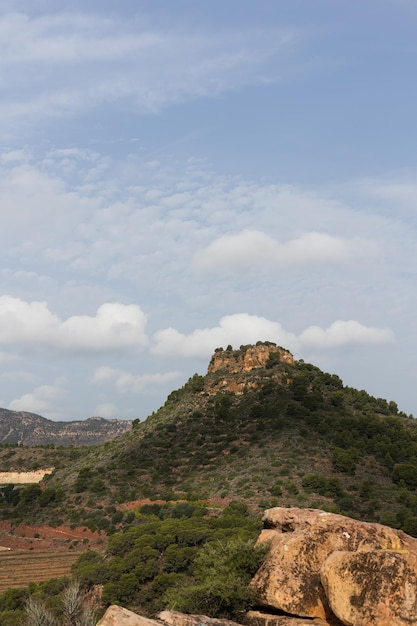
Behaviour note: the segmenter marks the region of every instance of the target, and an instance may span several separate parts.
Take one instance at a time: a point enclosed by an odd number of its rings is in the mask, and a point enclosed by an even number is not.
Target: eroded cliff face
[[[239,350],[221,349],[216,350],[210,361],[203,391],[210,393],[215,393],[219,391],[228,391],[238,394],[242,394],[249,389],[258,387],[260,383],[259,377],[256,376],[256,370],[274,368],[274,374],[270,377],[276,382],[287,382],[287,376],[284,365],[295,366],[294,356],[288,351],[271,343],[264,343],[259,345],[244,347]]]
[[[280,347],[275,346],[272,344],[259,344],[261,345],[251,346],[244,350],[217,350],[212,357],[208,367],[208,373],[214,373],[220,370],[225,370],[231,373],[248,372],[256,368],[262,368],[266,367],[271,355],[277,355],[279,358],[279,362],[295,365],[295,361],[292,354],[288,351]]]

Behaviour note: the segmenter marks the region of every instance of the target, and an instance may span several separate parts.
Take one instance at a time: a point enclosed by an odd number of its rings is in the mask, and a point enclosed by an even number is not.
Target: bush
[[[402,479],[408,488],[417,488],[417,466],[411,463],[404,463],[397,465],[394,469],[393,474],[393,478],[394,482],[399,483]]]
[[[350,450],[345,450],[341,448],[335,447],[333,453],[333,459],[332,457],[333,468],[337,471],[344,473],[353,474],[355,473],[357,459],[358,455],[356,450],[348,449]]]
[[[255,546],[254,541],[235,538],[229,540],[209,542],[202,548],[196,558],[195,565],[195,574],[196,582],[192,584],[187,583],[179,587],[169,589],[164,596],[169,608],[187,613],[196,613],[216,617],[234,619],[249,608],[252,602],[252,594],[248,585],[252,577],[260,565],[267,550],[267,546]]]

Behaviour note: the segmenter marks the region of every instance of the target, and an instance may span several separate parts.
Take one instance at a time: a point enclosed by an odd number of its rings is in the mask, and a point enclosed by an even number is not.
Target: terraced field
[[[8,588],[19,587],[25,587],[31,582],[38,583],[55,577],[70,576],[72,564],[76,561],[79,556],[80,552],[63,552],[9,551],[0,551],[0,594]]]

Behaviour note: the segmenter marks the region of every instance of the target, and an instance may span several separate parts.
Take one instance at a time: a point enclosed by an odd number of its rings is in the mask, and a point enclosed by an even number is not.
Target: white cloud
[[[307,347],[330,348],[335,348],[350,344],[368,344],[393,342],[394,336],[391,330],[387,329],[366,326],[354,320],[342,321],[344,320],[337,320],[326,329],[323,329],[317,326],[311,326],[306,329],[300,334],[299,339],[300,345]]]
[[[310,326],[299,335],[286,331],[280,324],[258,316],[242,313],[223,317],[217,327],[196,330],[188,335],[183,334],[173,328],[168,328],[157,332],[154,337],[155,343],[152,350],[155,354],[186,357],[209,357],[216,347],[224,347],[230,344],[235,347],[244,344],[250,344],[259,341],[272,341],[293,351],[299,350],[304,347],[333,348],[351,344],[384,343],[394,340],[391,330],[365,326],[355,321],[346,321],[338,320],[326,329]]]
[[[157,386],[175,380],[180,376],[180,372],[168,372],[163,374],[159,373],[152,374],[136,375],[121,370],[106,366],[101,366],[95,370],[93,377],[92,382],[97,383],[102,383],[108,381],[113,381],[116,388],[119,392],[132,392],[137,393],[150,386]]]
[[[46,245],[56,245],[63,240],[84,241],[80,229],[82,225],[101,206],[98,197],[92,198],[86,193],[73,187],[69,191],[60,162],[57,158],[54,164],[48,164],[49,168],[37,162],[36,166],[29,162],[16,164],[4,163],[0,169],[0,202],[2,207],[0,240],[6,245],[9,254],[20,259],[31,253],[39,254],[40,247],[43,255]],[[81,161],[77,168],[83,167]]]
[[[209,272],[214,271],[227,274],[234,272],[239,272],[260,266],[274,268],[300,264],[340,262],[364,253],[363,249],[369,249],[369,245],[365,245],[364,241],[339,237],[317,232],[309,232],[289,241],[282,243],[266,233],[256,230],[245,230],[240,233],[222,236],[216,239],[206,248],[198,252],[194,258],[194,265],[196,269]]]
[[[215,34],[196,30],[195,25],[182,23],[180,27],[172,23],[167,27],[155,28],[137,18],[126,20],[113,14],[111,19],[95,14],[53,12],[36,18],[24,13],[5,13],[0,18],[0,79],[8,84],[7,97],[3,98],[0,110],[4,131],[12,132],[11,121],[26,118],[26,122],[88,111],[95,107],[119,100],[128,100],[142,111],[157,111],[167,105],[198,97],[210,97],[247,84],[261,84],[278,79],[278,54],[284,48],[290,48],[295,40],[292,31],[281,29],[251,29],[246,32],[226,30]]]
[[[146,316],[138,305],[125,305],[117,303],[107,303],[100,306],[95,317],[87,316],[73,316],[61,323],[60,334],[64,346],[69,348],[76,347],[99,350],[127,347],[144,347],[147,343],[147,337],[145,332]]]
[[[41,414],[55,419],[61,415],[52,409],[56,400],[60,399],[65,395],[65,391],[59,383],[55,385],[42,385],[37,387],[31,392],[24,394],[11,402],[8,407],[11,410],[20,411],[24,411]]]
[[[9,295],[2,295],[0,299],[0,344],[7,345],[36,345],[68,350],[87,350],[98,351],[134,347],[144,347],[147,343],[147,337],[145,332],[146,316],[138,305],[125,305],[118,303],[107,303],[100,306],[95,316],[79,315],[70,317],[63,321],[50,311],[46,302],[27,302]]]
[[[296,337],[291,333],[287,333],[279,323],[273,322],[262,317],[242,313],[222,317],[217,327],[195,330],[189,335],[185,335],[171,327],[157,332],[154,337],[155,341],[152,352],[159,355],[176,355],[186,357],[206,357],[211,355],[216,347],[230,345],[237,346],[248,343],[254,343],[259,340],[271,340],[285,346],[293,344]]]

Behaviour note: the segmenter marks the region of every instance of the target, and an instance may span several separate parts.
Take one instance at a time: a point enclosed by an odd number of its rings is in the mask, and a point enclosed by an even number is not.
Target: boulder
[[[165,610],[158,614],[158,619],[162,621],[164,625],[173,626],[241,626],[235,622],[230,620],[213,618],[203,615],[184,614],[176,611]]]
[[[270,543],[271,548],[264,562],[251,582],[251,586],[255,593],[256,603],[260,606],[307,618],[333,619],[334,615],[322,584],[320,574],[323,563],[334,551],[355,552],[368,552],[377,550],[401,553],[405,551],[417,555],[417,541],[404,533],[379,524],[361,522],[342,516],[314,509],[277,508],[265,511],[263,520],[266,528],[261,534],[259,541]]]
[[[371,624],[377,626],[409,626],[417,623],[417,558],[415,554],[378,550],[370,552],[333,552],[322,566],[321,579],[333,612],[348,626],[367,626]]]
[[[161,626],[161,622],[140,616],[128,610],[113,604],[106,611],[103,617],[99,621],[96,626]]]
[[[341,622],[335,618],[329,621],[318,619],[312,619],[264,613],[260,611],[249,611],[242,620],[245,626],[340,626]]]

